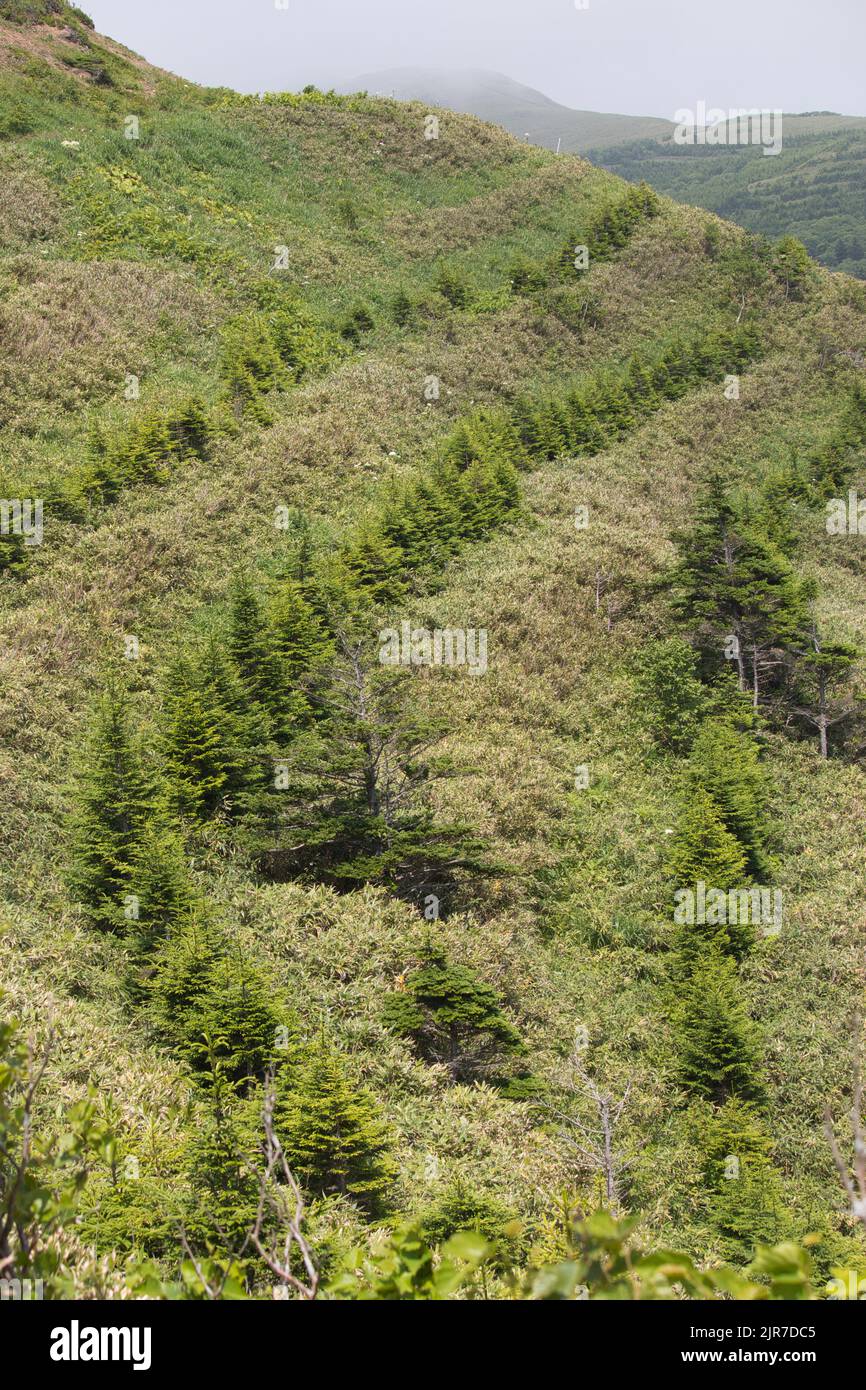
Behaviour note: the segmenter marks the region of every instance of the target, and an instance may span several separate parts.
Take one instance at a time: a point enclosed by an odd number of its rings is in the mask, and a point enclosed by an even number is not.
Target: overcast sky
[[[753,106],[794,111],[827,109],[866,115],[866,0],[587,0],[531,0],[81,0],[99,28],[156,63],[192,80],[247,91],[298,89],[309,82],[325,88],[377,69],[398,66],[485,68],[501,71],[574,108],[672,117],[677,108],[694,109],[699,99],[714,107]]]

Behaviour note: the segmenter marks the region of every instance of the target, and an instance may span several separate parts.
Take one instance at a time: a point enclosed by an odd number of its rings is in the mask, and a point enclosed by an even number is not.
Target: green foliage
[[[434,283],[436,289],[453,308],[464,309],[469,305],[471,297],[471,288],[465,274],[457,267],[446,265],[441,265],[438,271]]]
[[[114,1137],[98,1114],[95,1094],[71,1106],[52,1134],[34,1123],[34,1100],[47,1060],[47,1052],[36,1053],[22,1036],[16,1022],[0,1019],[0,1265],[4,1279],[42,1279],[48,1284],[50,1297],[59,1263],[58,1237],[66,1224],[73,1222],[91,1164],[99,1158],[111,1161],[114,1151]]]
[[[183,1022],[183,1036],[177,1047],[205,1087],[213,1087],[219,1079],[236,1090],[247,1092],[255,1081],[263,1081],[266,1073],[290,1061],[295,1051],[295,1024],[280,1008],[257,972],[245,958],[224,951],[207,967],[202,989],[194,994]]]
[[[58,512],[75,516],[82,505],[92,501],[106,503],[115,501],[123,488],[139,483],[162,484],[168,480],[175,462],[186,463],[191,460],[205,461],[209,455],[212,437],[212,428],[202,401],[192,397],[169,411],[146,410],[136,415],[129,425],[109,432],[95,425],[90,432],[87,463],[65,483],[57,503]]]
[[[412,324],[416,314],[415,305],[407,292],[402,288],[397,291],[392,300],[390,307],[390,315],[394,323],[399,327],[406,327]]]
[[[790,1218],[784,1207],[781,1178],[771,1161],[771,1145],[754,1105],[734,1099],[703,1119],[704,1178],[709,1192],[708,1206],[712,1221],[721,1238],[722,1257],[740,1264],[748,1263],[756,1246],[778,1242],[786,1234],[784,1227]]]
[[[133,893],[132,881],[146,822],[154,807],[154,785],[145,767],[141,743],[133,731],[128,697],[119,682],[111,681],[100,700],[80,759],[77,776],[71,838],[70,889],[94,923],[105,931],[127,931],[130,922],[128,896]]]
[[[291,383],[325,371],[345,354],[338,337],[320,326],[300,302],[296,301],[287,307],[273,307],[240,315],[229,321],[222,330],[220,372],[228,399],[237,416],[249,415],[260,424],[269,424],[271,417],[263,398],[275,389],[284,389]]]
[[[640,654],[636,679],[637,689],[655,738],[661,747],[679,754],[687,752],[695,739],[706,704],[706,694],[698,677],[695,653],[688,643],[674,637],[649,644]]]
[[[372,313],[366,304],[361,303],[354,306],[344,320],[340,330],[342,337],[357,346],[359,345],[363,336],[373,331],[375,323]]]
[[[866,159],[866,133],[859,127],[822,130],[820,116],[812,129],[802,129],[806,118],[794,118],[795,134],[789,134],[787,115],[784,147],[773,157],[773,178],[767,178],[764,150],[758,145],[727,144],[698,146],[644,139],[589,153],[590,160],[632,181],[642,178],[651,159],[653,187],[678,201],[706,209],[768,238],[798,239],[818,261],[850,275],[866,276],[866,233],[864,229],[863,170]]]
[[[467,968],[450,963],[444,950],[431,940],[424,946],[419,967],[406,977],[403,989],[386,997],[383,1008],[383,1022],[394,1032],[411,1039],[420,1056],[427,1061],[446,1067],[452,1082],[486,1079],[495,1081],[508,1071],[508,1060],[526,1052],[519,1033],[503,1014],[500,1001],[494,989],[482,982]]]
[[[434,752],[445,730],[414,707],[411,674],[372,666],[363,643],[341,628],[337,635],[338,656],[323,675],[316,701],[318,720],[314,727],[299,735],[287,752],[286,783],[273,810],[278,846],[262,855],[262,868],[276,876],[305,875],[345,890],[367,883],[379,884],[416,902],[433,892],[440,897],[451,891],[459,874],[490,872],[485,847],[466,825],[436,820],[429,803],[437,779],[457,773],[452,760]],[[291,850],[280,848],[288,840]]]
[[[742,691],[751,687],[754,706],[780,679],[779,651],[789,647],[807,622],[812,586],[800,579],[790,561],[775,542],[740,519],[719,478],[711,479],[689,532],[676,535],[681,557],[674,576],[676,608],[696,639],[721,662],[727,645],[732,645]]]
[[[680,1082],[685,1089],[720,1104],[729,1099],[760,1102],[765,1095],[761,1077],[757,1032],[740,998],[735,963],[714,944],[705,948],[694,962],[690,977],[682,984],[678,1014]]]
[[[254,716],[248,710],[240,681],[217,638],[198,649],[182,653],[172,664],[166,676],[162,724],[162,738],[166,772],[175,804],[184,815],[200,820],[208,819],[219,813],[230,818],[240,815],[262,787],[268,739],[263,740]]]
[[[759,760],[759,748],[753,737],[736,729],[726,722],[706,720],[695,739],[688,768],[689,790],[700,790],[712,797],[726,830],[736,838],[747,857],[747,870],[750,875],[759,879],[769,873],[770,866],[766,851],[768,790],[766,773]]]
[[[773,272],[785,288],[786,297],[796,300],[804,298],[811,278],[811,261],[805,246],[793,236],[785,236],[774,246]]]
[[[349,1197],[371,1213],[378,1210],[393,1180],[394,1168],[389,1155],[391,1140],[372,1095],[353,1078],[341,1056],[322,1042],[314,1048],[289,1089],[278,1089],[275,1117],[276,1127],[290,1166],[310,1192],[323,1196],[338,1195]]]
[[[218,1088],[204,1103],[204,1111],[192,1133],[188,1147],[187,1166],[192,1192],[185,1202],[184,1227],[193,1250],[205,1251],[212,1256],[232,1255],[243,1251],[256,1221],[259,1197],[259,1183],[255,1174],[255,1156],[248,1138],[237,1117]]]
[[[700,881],[723,891],[746,883],[746,854],[735,836],[728,830],[714,797],[698,784],[690,793],[670,848],[667,868],[674,882],[681,888],[692,887]]]

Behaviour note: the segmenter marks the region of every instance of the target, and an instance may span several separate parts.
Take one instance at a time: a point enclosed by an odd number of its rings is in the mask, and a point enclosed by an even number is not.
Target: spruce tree
[[[721,1238],[721,1252],[724,1258],[741,1263],[750,1261],[758,1244],[773,1244],[784,1238],[787,1213],[784,1206],[780,1176],[771,1159],[772,1146],[755,1105],[735,1098],[729,1100],[706,1119],[703,1125],[703,1149],[704,1177],[708,1193],[708,1209],[713,1224]]]
[[[153,949],[158,942],[189,921],[196,907],[197,900],[190,881],[182,836],[161,808],[146,823],[132,859],[124,914],[128,924],[127,930],[139,967],[150,968]]]
[[[707,886],[725,891],[743,886],[747,880],[746,853],[736,838],[726,827],[719,806],[712,795],[700,785],[690,791],[669,852],[667,866],[671,876],[679,887],[690,888],[702,880]]]
[[[304,874],[342,888],[376,882],[415,902],[430,892],[450,892],[459,872],[490,872],[484,847],[465,825],[436,819],[430,805],[430,791],[438,778],[455,775],[454,761],[435,752],[444,735],[444,727],[423,714],[416,705],[411,673],[374,665],[363,641],[341,628],[329,680],[317,697],[320,720],[287,751],[288,783],[277,809],[276,844],[262,859],[263,867]],[[293,847],[285,853],[279,846],[287,841]]]
[[[264,1080],[266,1074],[288,1064],[296,1057],[297,1030],[294,1022],[276,1000],[256,969],[242,956],[227,951],[208,967],[203,988],[193,999],[185,1021],[183,1041],[178,1049],[205,1087],[213,1086],[218,1073],[232,1089],[246,1093],[255,1082]]]
[[[243,575],[234,580],[231,597],[228,648],[245,696],[248,711],[266,722],[279,718],[282,707],[283,688],[280,667],[274,648],[271,633],[249,576]]]
[[[721,1105],[731,1098],[759,1102],[765,1097],[761,1076],[757,1031],[740,997],[740,987],[735,964],[717,945],[711,944],[696,958],[689,978],[682,984],[678,1014],[679,1062],[679,1079],[685,1089]]]
[[[736,838],[746,854],[749,874],[758,877],[768,874],[770,867],[766,849],[768,788],[766,775],[759,759],[759,748],[753,737],[722,721],[708,720],[703,725],[694,742],[688,768],[689,785],[694,789],[700,788],[713,798],[726,829]]]
[[[341,1056],[321,1041],[297,1076],[278,1087],[274,1124],[292,1170],[309,1191],[320,1196],[339,1195],[353,1199],[370,1212],[377,1212],[393,1179],[393,1166],[389,1156],[391,1141],[375,1100],[349,1071]]]
[[[89,734],[79,757],[73,807],[69,879],[71,890],[96,926],[109,931],[123,932],[129,919],[124,917],[125,898],[131,893],[130,882],[137,853],[154,800],[154,785],[145,767],[141,745],[133,730],[128,698],[121,684],[112,678],[99,701]]]
[[[175,803],[184,814],[201,821],[221,812],[235,819],[247,809],[263,787],[265,761],[271,734],[245,707],[245,696],[219,642],[215,638],[199,650],[181,654],[167,672],[163,705],[163,745],[166,769]]]
[[[508,1071],[508,1059],[525,1053],[525,1048],[517,1031],[505,1017],[495,990],[480,980],[467,968],[450,963],[443,948],[430,940],[422,950],[420,966],[407,976],[404,989],[386,996],[382,1019],[391,1030],[412,1040],[418,1052],[425,1060],[446,1066],[452,1082],[499,1078]]]

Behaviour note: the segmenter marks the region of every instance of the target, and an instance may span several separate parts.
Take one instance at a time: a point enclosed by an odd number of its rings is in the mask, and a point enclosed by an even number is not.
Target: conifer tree
[[[719,807],[713,796],[700,785],[690,791],[668,854],[668,870],[679,887],[691,888],[699,881],[723,891],[743,885],[747,880],[746,853],[736,838],[726,827]]]
[[[165,684],[163,719],[163,741],[166,769],[176,804],[183,813],[195,819],[208,819],[219,811],[235,818],[247,809],[263,785],[263,760],[268,751],[269,733],[244,708],[244,694],[219,642],[214,638],[199,650],[182,654],[168,671]]]
[[[270,604],[267,615],[270,631],[273,656],[279,672],[279,686],[273,697],[278,735],[284,738],[301,728],[308,726],[314,715],[306,693],[315,683],[316,674],[327,659],[331,649],[330,640],[321,617],[316,613],[305,596],[302,584],[294,578],[283,578]]]
[[[403,552],[388,540],[375,522],[370,522],[361,531],[355,540],[345,551],[343,556],[347,572],[351,582],[377,604],[389,605],[398,602],[405,594],[405,558]]]
[[[128,923],[127,932],[141,966],[148,967],[155,944],[189,921],[196,907],[196,896],[190,882],[182,836],[161,807],[153,814],[144,827],[132,859],[124,914]]]
[[[425,1060],[446,1065],[452,1082],[501,1078],[508,1070],[508,1059],[525,1053],[525,1048],[517,1031],[504,1015],[495,989],[480,980],[467,968],[450,963],[443,948],[431,940],[422,948],[419,967],[407,976],[404,988],[387,996],[383,1007],[383,1022],[393,1031],[412,1040],[418,1052]]]
[[[248,575],[240,575],[234,582],[231,598],[228,640],[228,649],[239,676],[249,710],[260,720],[268,722],[280,718],[283,690],[280,667],[275,653],[272,638],[259,601]]]
[[[120,683],[112,678],[99,701],[89,734],[80,756],[76,782],[71,841],[70,888],[95,924],[106,931],[124,931],[126,923],[123,912],[137,853],[154,800],[154,785],[145,767],[141,746],[132,729],[128,698]]]
[[[320,716],[315,728],[300,737],[288,751],[289,784],[281,794],[274,848],[263,854],[263,867],[304,874],[343,887],[378,882],[415,901],[426,892],[450,888],[459,871],[489,872],[484,847],[465,825],[436,820],[429,805],[430,788],[437,778],[456,775],[453,761],[435,753],[445,729],[415,707],[411,673],[372,664],[363,640],[343,626],[337,632],[337,650],[327,682],[315,699]],[[288,839],[291,851],[279,848]]]
[[[206,1087],[214,1085],[217,1073],[235,1090],[247,1093],[254,1082],[264,1080],[266,1073],[285,1066],[296,1057],[297,1030],[294,1022],[273,998],[266,984],[250,962],[238,954],[226,952],[208,967],[203,989],[195,994],[185,1021],[183,1041],[178,1049]]]
[[[374,1098],[351,1074],[341,1056],[322,1040],[288,1086],[278,1085],[274,1124],[292,1170],[309,1191],[321,1196],[338,1195],[352,1198],[367,1211],[377,1212],[393,1179],[394,1170],[389,1154],[391,1140]]]
[[[783,669],[785,652],[795,640],[806,618],[810,586],[797,578],[790,563],[771,539],[743,526],[718,476],[711,479],[691,530],[675,536],[681,555],[674,577],[676,609],[702,643],[721,655],[732,637],[741,691],[751,688],[753,704],[757,709],[767,672],[773,668]]]
[[[220,1075],[218,1062],[214,1059],[214,1082],[202,1099],[199,1119],[188,1145],[186,1159],[190,1189],[183,1227],[193,1248],[223,1257],[242,1254],[255,1224],[258,1210],[260,1186],[255,1173],[255,1151],[232,1104],[232,1088]]]
[[[770,1158],[772,1145],[765,1132],[758,1112],[752,1103],[731,1099],[707,1118],[704,1129],[704,1176],[708,1191],[708,1207],[712,1222],[721,1237],[721,1252],[726,1259],[742,1263],[750,1261],[756,1245],[775,1243],[784,1238],[788,1214],[784,1206],[780,1176]]]
[[[759,1049],[756,1029],[741,1000],[735,963],[715,944],[710,944],[697,957],[690,975],[682,985],[678,1020],[680,1081],[685,1088],[718,1104],[732,1098],[758,1102],[763,1099],[764,1089],[760,1074]]]
[[[855,712],[856,704],[848,689],[852,672],[859,654],[852,644],[827,642],[820,636],[817,625],[813,623],[806,649],[799,654],[801,661],[795,698],[799,701],[795,712],[818,732],[820,758],[825,759],[829,756],[829,730],[847,719]]]
[[[650,644],[641,655],[636,671],[636,682],[642,705],[650,720],[654,738],[663,747],[677,753],[687,752],[697,733],[701,716],[706,707],[707,697],[696,672],[696,656],[689,644],[676,637]]]
[[[758,745],[750,735],[739,731],[724,721],[708,720],[703,725],[695,740],[690,759],[688,773],[690,788],[700,788],[712,797],[726,830],[735,836],[747,856],[747,871],[758,878],[770,872],[766,850],[768,789],[766,775],[760,762]]]

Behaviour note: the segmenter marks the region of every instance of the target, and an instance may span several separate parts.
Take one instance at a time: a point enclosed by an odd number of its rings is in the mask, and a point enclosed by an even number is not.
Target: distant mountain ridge
[[[366,89],[371,95],[392,96],[401,100],[417,100],[463,113],[472,114],[501,126],[517,137],[555,150],[559,142],[564,152],[580,152],[642,139],[663,139],[673,134],[674,122],[656,117],[643,117],[572,109],[553,100],[535,89],[497,72],[484,70],[446,70],[418,67],[406,67],[363,74],[337,89],[345,93]]]

